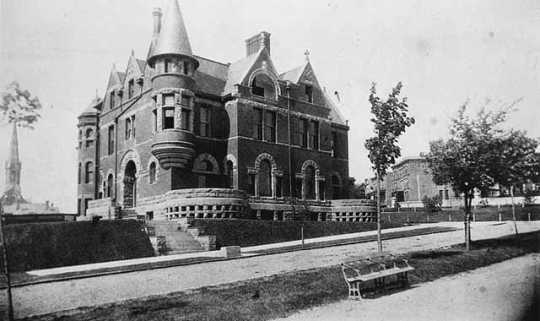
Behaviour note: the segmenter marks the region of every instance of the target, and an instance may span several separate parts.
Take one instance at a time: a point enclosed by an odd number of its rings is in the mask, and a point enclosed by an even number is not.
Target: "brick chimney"
[[[265,31],[263,31],[246,40],[246,55],[249,56],[256,53],[262,48],[267,48],[269,54],[270,52],[270,38],[271,34]]]

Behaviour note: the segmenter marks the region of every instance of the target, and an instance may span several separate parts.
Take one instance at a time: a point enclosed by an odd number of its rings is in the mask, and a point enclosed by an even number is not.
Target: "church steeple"
[[[21,163],[19,158],[18,143],[17,126],[14,121],[12,135],[10,143],[9,157],[5,164],[6,176],[6,189],[1,199],[4,205],[9,205],[15,203],[24,203],[25,201],[22,196],[21,191],[20,185]]]

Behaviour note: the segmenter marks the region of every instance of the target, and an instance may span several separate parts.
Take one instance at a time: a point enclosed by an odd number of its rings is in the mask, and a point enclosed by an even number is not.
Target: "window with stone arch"
[[[266,98],[272,99],[276,99],[276,87],[273,80],[267,75],[263,73],[260,73],[254,77],[251,81],[251,91],[253,95]]]
[[[260,163],[258,173],[258,188],[259,196],[272,196],[272,165],[268,159],[263,159]]]
[[[316,197],[315,184],[315,169],[312,165],[308,165],[305,169],[304,174],[304,195],[306,199],[315,199]]]
[[[93,182],[93,162],[90,161],[85,164],[85,184],[88,184]]]
[[[150,184],[154,184],[156,181],[156,162],[152,162],[149,167],[149,182]]]

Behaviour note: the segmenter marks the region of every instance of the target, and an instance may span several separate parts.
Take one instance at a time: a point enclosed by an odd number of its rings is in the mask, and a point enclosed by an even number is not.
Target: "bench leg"
[[[349,285],[349,297],[350,299],[361,300],[362,298],[360,288],[360,282],[351,282]]]

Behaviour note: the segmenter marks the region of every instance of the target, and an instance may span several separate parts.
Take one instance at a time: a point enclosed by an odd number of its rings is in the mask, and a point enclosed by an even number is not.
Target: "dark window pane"
[[[263,116],[263,111],[260,109],[254,109],[254,118],[255,116],[254,123],[254,138],[260,140],[262,140]]]
[[[174,109],[170,108],[166,108],[168,109],[163,109],[163,129],[170,129],[174,128]]]
[[[271,183],[271,165],[269,161],[267,160],[263,160],[260,164],[260,166],[258,174],[258,187],[259,195],[262,196],[271,196],[272,194]]]
[[[313,87],[309,85],[307,85],[306,84],[305,89],[306,100],[311,103],[313,102]]]

